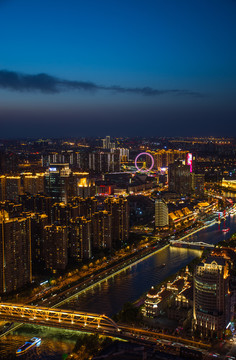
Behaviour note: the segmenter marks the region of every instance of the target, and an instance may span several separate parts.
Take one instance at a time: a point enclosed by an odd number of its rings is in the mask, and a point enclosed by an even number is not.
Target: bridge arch
[[[17,322],[31,323],[35,324],[69,328],[94,330],[94,331],[100,329],[113,331],[119,331],[118,326],[112,319],[105,315],[96,314],[83,312],[79,312],[67,310],[34,306],[25,305],[17,304],[0,303],[0,318]]]

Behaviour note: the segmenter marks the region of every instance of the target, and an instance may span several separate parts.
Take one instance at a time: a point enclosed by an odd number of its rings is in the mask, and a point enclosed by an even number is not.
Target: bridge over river
[[[28,323],[36,325],[42,325],[82,331],[93,333],[97,332],[111,336],[122,338],[128,340],[134,340],[143,343],[156,343],[156,338],[161,339],[167,339],[173,341],[180,341],[186,345],[193,345],[205,349],[209,349],[210,345],[204,342],[181,338],[172,335],[168,335],[139,328],[132,326],[132,327],[123,325],[119,326],[110,318],[105,315],[95,314],[83,312],[78,312],[69,310],[55,309],[50,308],[15,304],[5,303],[0,303],[0,318],[7,320],[24,323]],[[148,336],[149,341],[146,340]]]
[[[0,318],[7,320],[14,321],[12,322],[31,323],[37,325],[42,325],[60,327],[77,330],[82,330],[91,332],[96,331],[102,332],[105,331],[118,332],[118,326],[112,319],[105,315],[67,310],[47,308],[48,307],[41,307],[24,305],[5,303],[0,303]]]
[[[199,242],[184,241],[180,240],[170,240],[170,245],[173,246],[186,245],[190,248],[214,248],[215,246],[216,245],[206,243],[201,241]]]

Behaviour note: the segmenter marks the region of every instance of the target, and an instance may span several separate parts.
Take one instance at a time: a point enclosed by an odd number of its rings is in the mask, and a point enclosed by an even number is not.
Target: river
[[[110,316],[119,311],[125,302],[131,302],[137,299],[150,289],[151,285],[157,285],[167,277],[175,273],[181,268],[185,266],[195,258],[201,256],[201,251],[197,250],[171,247],[167,247],[159,252],[113,277],[74,298],[63,306],[63,308],[99,313]],[[42,339],[42,344],[38,347],[21,356],[21,359],[50,359],[54,360],[63,359],[64,355],[72,350],[76,341],[76,332],[67,330],[55,329],[29,325],[25,325],[18,329],[14,333],[0,339],[0,359],[5,360],[15,359],[15,350],[26,340],[34,336],[40,336]],[[225,227],[230,227],[230,231],[227,234],[222,232],[223,223],[219,224],[215,224],[198,232],[191,236],[191,241],[202,241],[206,243],[215,244],[224,239],[229,238],[232,234],[236,232],[236,216],[227,216]],[[162,263],[166,263],[165,267],[161,268]]]

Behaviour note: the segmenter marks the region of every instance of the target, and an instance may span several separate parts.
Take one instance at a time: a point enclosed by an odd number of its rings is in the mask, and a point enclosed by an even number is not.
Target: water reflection
[[[133,266],[93,288],[81,294],[75,298],[62,306],[65,308],[90,312],[104,313],[109,316],[119,311],[125,302],[135,301],[144,293],[148,291],[152,285],[157,285],[167,277],[175,273],[181,268],[185,266],[195,258],[201,256],[201,251],[197,250],[171,247],[162,250],[151,257]],[[236,230],[236,216],[228,216],[224,225],[231,230],[227,233],[222,233],[223,222],[204,229],[190,237],[191,241],[215,244],[224,239],[228,239]],[[160,268],[163,263],[167,264],[164,268]]]
[[[135,301],[153,285],[155,285],[161,282],[167,277],[175,273],[182,267],[186,265],[196,257],[201,257],[201,251],[197,250],[176,248],[170,247],[145,260],[137,264],[102,283],[83,293],[62,306],[65,308],[89,312],[102,313],[110,316],[119,311],[125,302]],[[164,262],[166,267],[160,267]]]

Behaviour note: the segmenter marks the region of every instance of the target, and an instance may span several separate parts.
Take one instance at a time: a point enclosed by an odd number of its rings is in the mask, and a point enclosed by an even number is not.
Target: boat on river
[[[16,350],[16,354],[17,356],[23,354],[35,346],[35,345],[40,344],[41,340],[41,338],[35,337],[33,337],[33,338],[27,341],[20,347]]]
[[[160,265],[159,264],[158,269],[161,269],[165,267],[167,265],[164,263]]]

